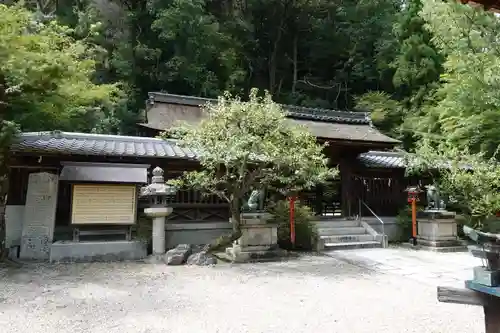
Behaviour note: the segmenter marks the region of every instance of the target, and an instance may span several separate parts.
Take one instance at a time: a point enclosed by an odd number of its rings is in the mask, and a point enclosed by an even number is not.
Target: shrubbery
[[[272,205],[269,209],[269,211],[274,217],[268,222],[278,224],[278,244],[281,248],[289,250],[302,250],[309,251],[315,248],[317,237],[317,232],[315,224],[313,222],[313,214],[308,207],[297,202],[295,204],[295,241],[295,246],[292,246],[290,238],[290,207],[289,202],[285,200],[281,200]]]
[[[396,218],[396,223],[398,227],[398,234],[397,241],[400,242],[407,242],[412,236],[412,228],[411,209],[410,209],[406,207],[400,210]]]

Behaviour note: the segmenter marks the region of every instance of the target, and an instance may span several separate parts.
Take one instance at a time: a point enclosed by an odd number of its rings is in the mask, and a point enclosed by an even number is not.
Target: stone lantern
[[[141,197],[145,197],[148,198],[148,208],[145,208],[144,213],[153,219],[152,223],[153,227],[152,236],[152,247],[153,255],[160,255],[165,253],[165,218],[172,212],[173,208],[168,206],[167,199],[175,194],[177,190],[175,187],[165,184],[163,175],[164,171],[160,167],[156,167],[153,171],[153,176],[150,184],[141,188]]]

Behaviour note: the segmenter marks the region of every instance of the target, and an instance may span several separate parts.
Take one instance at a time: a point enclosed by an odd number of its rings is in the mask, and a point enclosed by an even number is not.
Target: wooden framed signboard
[[[81,225],[85,224],[94,225],[99,224],[108,225],[112,224],[117,225],[130,225],[135,223],[137,206],[137,191],[135,185],[101,184],[74,184],[72,191],[72,206],[71,223]]]

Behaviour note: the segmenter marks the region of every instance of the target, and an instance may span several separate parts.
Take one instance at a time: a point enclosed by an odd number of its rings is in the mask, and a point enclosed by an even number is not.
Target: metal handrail
[[[383,246],[385,249],[386,245],[386,242],[385,225],[384,221],[367,205],[363,200],[359,199],[359,215],[358,215],[361,220],[362,216],[361,205],[362,203],[368,210],[382,225]]]

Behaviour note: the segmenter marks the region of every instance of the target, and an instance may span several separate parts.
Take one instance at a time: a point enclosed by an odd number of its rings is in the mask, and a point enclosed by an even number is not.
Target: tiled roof
[[[78,155],[121,156],[159,158],[196,159],[196,154],[189,149],[181,148],[172,140],[166,140],[155,138],[97,134],[75,133],[55,131],[53,132],[36,132],[22,133],[17,140],[12,146],[11,151],[21,153],[36,153]]]
[[[368,125],[360,124],[335,123],[318,121],[301,119],[289,119],[296,124],[305,126],[311,134],[318,138],[324,138],[334,140],[361,141],[365,142],[389,144],[399,144],[398,140],[391,138],[381,133],[376,129]]]
[[[58,131],[51,132],[29,132],[21,134],[11,148],[12,151],[18,153],[33,153],[94,156],[108,156],[158,158],[189,159],[195,159],[198,157],[191,149],[179,147],[174,140],[165,140],[157,138],[111,135],[64,132]],[[403,153],[393,152],[371,151],[359,155],[358,159],[368,167],[391,168],[404,168]]]
[[[358,158],[364,165],[368,167],[379,168],[405,168],[406,166],[403,153],[401,152],[395,152],[373,151],[368,151],[370,152],[359,154]]]
[[[290,118],[322,121],[340,123],[363,124],[370,124],[369,113],[363,112],[355,112],[331,110],[332,109],[315,108],[287,105],[282,105],[287,112]],[[216,103],[218,100],[198,97],[178,95],[158,92],[151,92],[149,95],[149,103],[154,104],[154,102],[158,102],[174,104],[178,104],[198,107],[207,103]]]

